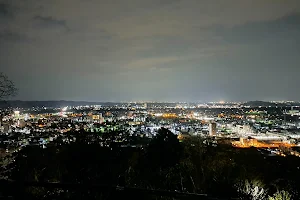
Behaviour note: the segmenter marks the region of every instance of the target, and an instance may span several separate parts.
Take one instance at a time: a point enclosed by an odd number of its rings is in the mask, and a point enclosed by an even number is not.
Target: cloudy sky
[[[294,0],[96,0],[0,0],[0,70],[10,77],[19,89],[19,94],[14,99],[27,100],[67,100],[112,101],[149,100],[168,101],[210,101],[281,100],[300,100],[300,0]]]

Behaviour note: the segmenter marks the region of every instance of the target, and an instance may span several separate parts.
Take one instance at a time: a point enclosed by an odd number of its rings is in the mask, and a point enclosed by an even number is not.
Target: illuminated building
[[[100,119],[100,115],[92,115],[92,119],[95,120],[99,120]]]
[[[96,115],[92,115],[92,118],[94,122],[103,123],[104,122],[104,118],[102,117],[102,113]]]
[[[178,116],[174,113],[165,113],[161,116],[164,118],[175,118]]]
[[[271,141],[273,140],[262,142],[264,141],[258,141],[257,139],[253,138],[240,138],[240,140],[238,141],[233,141],[232,144],[234,147],[241,148],[248,148],[252,147],[261,148],[272,148],[287,147],[289,148],[295,146],[294,144],[291,144],[286,141]]]
[[[21,118],[20,117],[20,111],[14,111],[14,117],[17,119]]]
[[[18,120],[18,127],[23,128],[25,128],[26,124],[24,120]]]
[[[209,135],[212,136],[216,135],[217,128],[216,127],[216,123],[215,122],[211,122],[209,125]]]
[[[131,111],[129,111],[127,116],[130,118],[133,117],[133,112]]]

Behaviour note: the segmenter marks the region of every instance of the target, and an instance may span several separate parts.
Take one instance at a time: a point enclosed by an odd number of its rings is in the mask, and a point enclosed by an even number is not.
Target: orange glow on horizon
[[[259,148],[274,148],[285,147],[289,148],[297,146],[295,144],[291,144],[286,142],[276,141],[272,141],[269,143],[262,142],[255,139],[247,139],[241,138],[240,141],[235,141],[231,142],[233,147],[242,148],[248,148],[252,147]]]

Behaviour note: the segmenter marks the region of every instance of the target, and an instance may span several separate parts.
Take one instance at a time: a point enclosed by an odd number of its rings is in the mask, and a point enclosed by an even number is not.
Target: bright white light
[[[29,119],[29,115],[27,114],[25,114],[24,119],[27,120]]]
[[[16,115],[19,115],[20,113],[20,111],[14,111],[15,116]]]
[[[61,111],[65,112],[66,111],[68,107],[65,107],[61,109],[63,110]]]

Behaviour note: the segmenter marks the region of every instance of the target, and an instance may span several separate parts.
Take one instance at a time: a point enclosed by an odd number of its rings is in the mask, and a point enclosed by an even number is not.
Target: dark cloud
[[[34,24],[39,28],[46,29],[62,29],[66,31],[70,30],[69,29],[65,20],[60,20],[50,16],[48,17],[40,16],[36,16],[32,19],[34,20]]]
[[[12,5],[11,5],[8,3],[0,3],[0,26],[6,25],[10,20],[12,20],[15,14],[15,10],[13,9]],[[0,28],[1,30],[1,26]]]
[[[295,14],[288,15],[275,20],[269,21],[251,22],[236,26],[231,28],[219,27],[215,29],[217,35],[223,37],[227,42],[234,43],[251,44],[259,42],[269,41],[271,40],[274,42],[280,38],[293,39],[293,38],[299,42],[300,28],[300,13],[293,13]]]
[[[6,17],[10,15],[11,14],[9,9],[9,5],[8,4],[0,3],[0,17]]]

